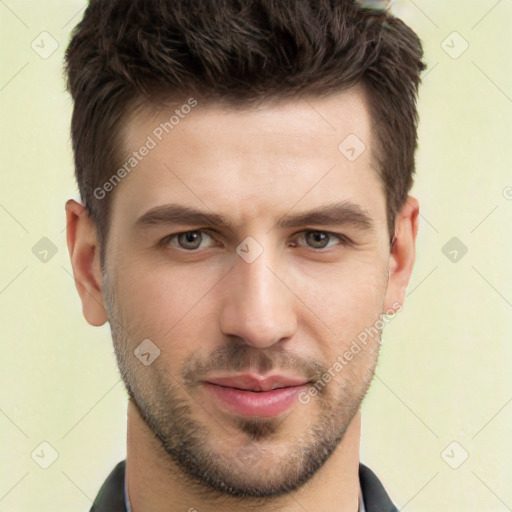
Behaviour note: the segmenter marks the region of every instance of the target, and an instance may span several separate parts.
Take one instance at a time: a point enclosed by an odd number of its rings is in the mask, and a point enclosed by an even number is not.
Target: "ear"
[[[87,210],[82,204],[70,199],[65,204],[67,227],[67,241],[76,287],[82,303],[83,314],[88,323],[94,326],[102,326],[108,319],[101,290],[102,278],[99,247],[97,239],[96,227]]]
[[[388,265],[389,273],[388,284],[384,304],[384,312],[389,314],[400,310],[405,299],[406,290],[412,271],[415,259],[415,244],[418,228],[419,203],[413,196],[408,196],[407,200],[404,206],[397,216],[395,223],[395,234],[393,243],[392,243]]]

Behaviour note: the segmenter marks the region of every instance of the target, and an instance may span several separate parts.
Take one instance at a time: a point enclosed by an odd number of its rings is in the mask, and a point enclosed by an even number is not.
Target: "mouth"
[[[273,417],[290,408],[296,400],[298,394],[306,388],[309,382],[303,379],[278,375],[267,377],[251,375],[232,376],[213,379],[209,379],[203,383],[207,391],[214,399],[217,404],[230,413],[245,416]]]

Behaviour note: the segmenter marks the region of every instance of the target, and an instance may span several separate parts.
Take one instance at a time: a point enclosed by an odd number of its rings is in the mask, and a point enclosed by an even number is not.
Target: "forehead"
[[[355,88],[342,93],[322,98],[307,98],[277,101],[252,108],[239,108],[188,99],[164,108],[140,108],[128,118],[122,133],[125,163],[131,159],[136,165],[131,168],[116,190],[113,211],[121,209],[124,221],[134,221],[144,210],[167,203],[180,203],[204,207],[230,218],[235,225],[247,222],[253,217],[270,218],[296,206],[312,207],[344,200],[361,203],[362,208],[375,209],[375,218],[384,212],[384,194],[374,164],[370,114],[365,95],[361,89]]]

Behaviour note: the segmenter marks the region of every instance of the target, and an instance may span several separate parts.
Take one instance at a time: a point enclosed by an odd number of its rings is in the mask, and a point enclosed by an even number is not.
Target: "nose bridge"
[[[225,305],[221,315],[221,328],[224,334],[242,338],[247,344],[261,348],[268,347],[292,335],[296,327],[296,321],[293,309],[292,295],[280,281],[271,269],[275,266],[275,258],[269,249],[265,249],[255,260],[249,263],[242,257],[238,257],[235,261],[235,267],[231,273]]]

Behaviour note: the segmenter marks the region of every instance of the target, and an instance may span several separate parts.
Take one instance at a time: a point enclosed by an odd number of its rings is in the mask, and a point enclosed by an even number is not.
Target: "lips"
[[[214,399],[215,403],[228,413],[243,416],[271,417],[280,414],[293,405],[297,400],[299,393],[305,389],[308,382],[303,379],[285,375],[262,376],[250,374],[236,376],[212,378],[204,382],[205,389]]]
[[[223,377],[208,379],[207,382],[213,384],[226,387],[234,388],[247,391],[259,392],[263,392],[281,388],[299,386],[306,384],[308,381],[304,379],[297,378],[290,376],[279,375],[267,376],[260,376],[253,374],[242,375],[227,377]]]

